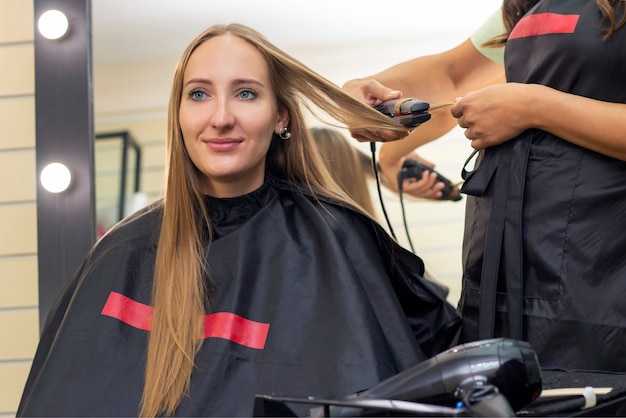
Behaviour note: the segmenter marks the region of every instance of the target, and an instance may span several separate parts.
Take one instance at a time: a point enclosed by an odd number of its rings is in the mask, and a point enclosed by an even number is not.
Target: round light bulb
[[[65,14],[58,10],[48,10],[41,15],[38,21],[38,27],[39,31],[45,38],[53,40],[63,37],[66,33],[69,27],[69,22]]]
[[[41,172],[40,178],[42,186],[51,193],[59,193],[65,191],[69,186],[71,182],[71,172],[64,164],[58,163],[50,163]]]

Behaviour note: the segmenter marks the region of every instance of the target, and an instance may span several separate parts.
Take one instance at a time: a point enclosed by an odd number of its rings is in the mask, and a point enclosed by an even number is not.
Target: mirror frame
[[[66,165],[72,174],[72,185],[62,193],[51,193],[44,189],[38,180],[37,189],[38,266],[39,282],[39,325],[42,330],[47,318],[48,312],[61,292],[79,268],[95,240],[94,155],[94,145],[91,6],[91,0],[34,0],[34,28],[36,139],[36,158],[37,180],[44,166],[52,162],[60,162]],[[64,37],[53,41],[45,38],[37,31],[37,20],[42,13],[51,9],[58,9],[67,15],[70,26],[68,32]]]
[[[127,213],[127,203],[126,199],[127,195],[128,179],[129,174],[132,174],[132,192],[136,193],[140,191],[141,177],[141,169],[142,153],[141,148],[130,132],[129,130],[121,131],[97,133],[95,136],[95,146],[97,147],[98,141],[117,140],[121,140],[120,159],[120,169],[118,185],[119,189],[117,204],[116,222],[124,218]],[[96,197],[96,222],[98,219],[98,189],[96,185],[95,195]],[[129,153],[134,153],[134,161],[132,161],[132,170],[129,170],[130,160]],[[98,167],[94,167],[94,178],[99,178]],[[96,148],[93,153],[97,153]]]

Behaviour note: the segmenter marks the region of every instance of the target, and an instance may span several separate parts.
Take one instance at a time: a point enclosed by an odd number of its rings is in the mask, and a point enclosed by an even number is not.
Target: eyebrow
[[[264,84],[259,81],[254,79],[241,78],[233,80],[232,85],[237,85],[254,84],[264,88]],[[196,84],[194,83],[212,85],[213,83],[211,80],[203,78],[193,78],[184,83],[184,88],[190,84]]]

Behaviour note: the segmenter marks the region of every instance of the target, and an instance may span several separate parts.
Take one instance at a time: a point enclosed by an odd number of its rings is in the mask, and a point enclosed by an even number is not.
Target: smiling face
[[[254,191],[263,184],[266,155],[274,133],[279,133],[289,122],[287,111],[278,105],[270,79],[268,65],[259,51],[253,46],[239,37],[227,34],[209,39],[200,45],[191,55],[184,73],[182,95],[179,110],[179,119],[185,147],[193,163],[202,175],[201,182],[203,192],[214,197],[235,197]]]

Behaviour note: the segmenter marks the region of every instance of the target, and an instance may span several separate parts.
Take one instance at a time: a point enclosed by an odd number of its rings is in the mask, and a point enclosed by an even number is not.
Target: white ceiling
[[[450,38],[454,43],[460,37],[465,37],[487,16],[500,6],[502,0],[315,0],[309,1],[289,0],[92,0],[92,14],[94,57],[95,66],[139,60],[177,58],[189,42],[204,29],[212,24],[237,22],[246,24],[260,31],[271,41],[288,52],[304,50],[308,48],[330,48],[337,45],[372,42],[389,42],[389,47],[400,41],[414,43],[418,52],[421,45]]]

